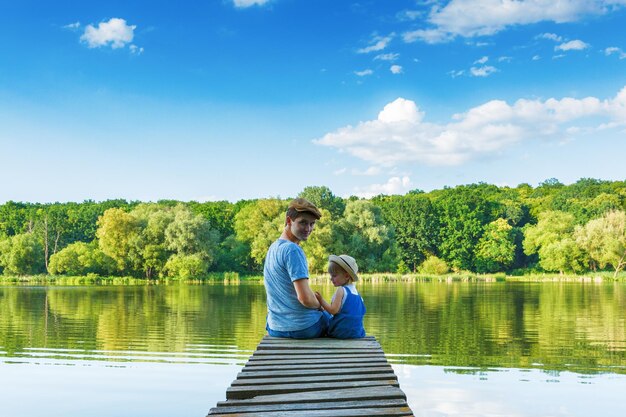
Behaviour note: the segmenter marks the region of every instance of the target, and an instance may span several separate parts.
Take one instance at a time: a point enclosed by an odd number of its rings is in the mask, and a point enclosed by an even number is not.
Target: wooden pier
[[[250,359],[226,392],[226,401],[220,402],[209,412],[208,416],[237,417],[330,417],[413,416],[396,376],[387,360],[381,347],[374,337],[369,336],[362,339],[341,340],[328,338],[302,340],[278,338],[265,336]]]

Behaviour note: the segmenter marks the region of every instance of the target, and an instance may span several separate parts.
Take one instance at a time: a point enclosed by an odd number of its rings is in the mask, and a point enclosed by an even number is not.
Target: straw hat
[[[355,259],[348,255],[343,254],[338,256],[336,255],[329,255],[329,262],[334,262],[340,266],[351,276],[354,281],[358,281],[358,266]]]

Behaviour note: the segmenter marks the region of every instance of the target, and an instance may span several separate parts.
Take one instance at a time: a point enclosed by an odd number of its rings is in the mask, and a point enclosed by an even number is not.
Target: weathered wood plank
[[[318,410],[327,409],[331,409],[336,410],[340,409],[361,408],[405,407],[407,404],[405,400],[399,399],[392,399],[388,400],[382,399],[377,400],[355,401],[339,401],[315,403],[312,405],[308,403],[274,404],[246,406],[223,406],[210,409],[210,413],[224,414],[233,413],[249,413],[275,411],[304,410],[309,410],[313,407]]]
[[[247,385],[236,386],[232,385],[226,390],[226,399],[246,399],[256,397],[260,395],[285,394],[290,393],[300,393],[312,391],[325,391],[339,389],[346,389],[385,386],[399,386],[397,379],[389,380],[359,381],[331,382],[323,382],[292,384]]]
[[[329,376],[346,374],[346,370],[342,367],[338,368],[334,365],[332,368],[312,369],[273,369],[266,371],[250,371],[240,372],[237,376],[237,380],[241,380],[249,378],[276,378],[294,376],[318,376],[329,375]],[[382,366],[368,367],[360,368],[358,367],[349,369],[349,374],[372,374],[393,372],[393,368],[387,364]]]
[[[226,393],[227,401],[221,402],[209,412],[210,416],[237,417],[316,417],[413,416],[406,402],[406,396],[399,387],[398,381],[379,343],[371,336],[361,339],[342,340],[326,338],[304,340],[284,339],[265,336]]]
[[[238,379],[232,382],[231,386],[254,385],[265,385],[287,383],[297,384],[295,383],[331,382],[352,381],[383,380],[398,379],[392,371],[384,373],[345,374],[345,371],[343,374],[307,376],[294,376],[282,377],[260,378],[252,378]]]
[[[317,346],[325,348],[334,348],[343,347],[347,348],[376,347],[380,347],[379,343],[375,338],[347,339],[318,338],[316,339],[296,339],[272,338],[264,337],[258,346],[267,347],[279,347],[279,346],[291,348],[296,347],[305,348],[313,346]]]
[[[331,357],[327,351],[325,352],[320,352],[316,354],[308,354],[300,355],[296,354],[286,355],[263,355],[253,356],[249,358],[249,361],[262,361],[260,360],[269,361],[287,360],[318,359],[323,359]],[[343,355],[333,354],[332,359],[339,359],[348,360],[355,359],[367,359],[371,358],[380,359],[386,359],[384,353],[380,352],[378,353],[372,353]]]
[[[385,357],[348,358],[344,359],[336,359],[333,357],[319,357],[321,358],[309,359],[302,359],[298,360],[294,359],[272,360],[260,360],[248,361],[245,366],[247,367],[266,366],[289,365],[308,365],[313,366],[323,364],[329,365],[330,364],[340,364],[379,363],[388,363]]]
[[[379,354],[385,354],[381,348],[361,349],[343,349],[337,352],[322,348],[317,349],[287,349],[283,350],[277,349],[257,350],[253,352],[253,356],[268,356],[281,355],[285,356],[298,355],[315,355],[320,354],[327,355],[332,354],[333,356],[356,355]]]
[[[329,337],[323,337],[312,339],[296,339],[276,337],[266,335],[260,340],[263,342],[294,341],[306,341],[304,342],[313,341],[327,341],[330,343],[337,341],[346,341],[344,340],[359,341],[367,340],[369,341],[376,340],[376,337],[371,335],[367,335],[361,338],[353,339],[336,339]]]
[[[371,416],[382,417],[393,417],[414,416],[409,407],[399,407],[395,408],[377,408],[355,409],[333,410],[318,410],[296,411],[289,411],[243,413],[229,414],[216,414],[217,417],[248,417],[252,416],[259,417],[367,417]]]
[[[250,399],[234,400],[230,400],[223,402],[218,402],[218,407],[225,405],[231,406],[240,405],[256,405],[282,403],[312,403],[328,401],[332,401],[339,398],[343,400],[350,401],[384,399],[402,399],[406,400],[406,396],[402,390],[397,387],[391,386],[381,386],[377,387],[356,388],[348,389],[339,389],[328,391],[313,391],[283,394],[261,395]]]
[[[290,344],[283,342],[271,342],[269,343],[263,342],[259,344],[257,349],[263,350],[270,349],[309,349],[313,348],[328,349],[362,349],[381,348],[380,343],[373,341],[355,341],[337,340],[332,342],[316,341],[303,341],[297,340]]]
[[[254,371],[294,370],[299,369],[306,370],[311,369],[311,365],[307,364],[296,364],[292,365],[280,364],[274,364],[272,365],[265,365],[245,366],[242,370],[243,372]],[[343,368],[355,368],[378,367],[388,364],[387,362],[365,362],[361,363],[349,363],[340,365]],[[337,363],[319,363],[314,366],[319,369],[337,368]]]

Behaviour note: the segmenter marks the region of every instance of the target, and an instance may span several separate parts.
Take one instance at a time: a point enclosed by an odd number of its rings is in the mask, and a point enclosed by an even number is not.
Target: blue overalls
[[[342,339],[361,338],[365,336],[365,331],[363,325],[363,317],[366,311],[365,305],[361,296],[357,294],[353,294],[348,287],[343,286],[344,290],[345,301],[340,311],[331,318],[327,334],[330,337]]]

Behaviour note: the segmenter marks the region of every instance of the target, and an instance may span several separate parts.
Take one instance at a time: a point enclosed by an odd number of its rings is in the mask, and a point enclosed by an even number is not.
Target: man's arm
[[[317,309],[321,306],[314,293],[309,286],[309,282],[308,278],[302,278],[304,279],[299,279],[293,282],[297,295],[298,301],[304,306],[308,308]]]

